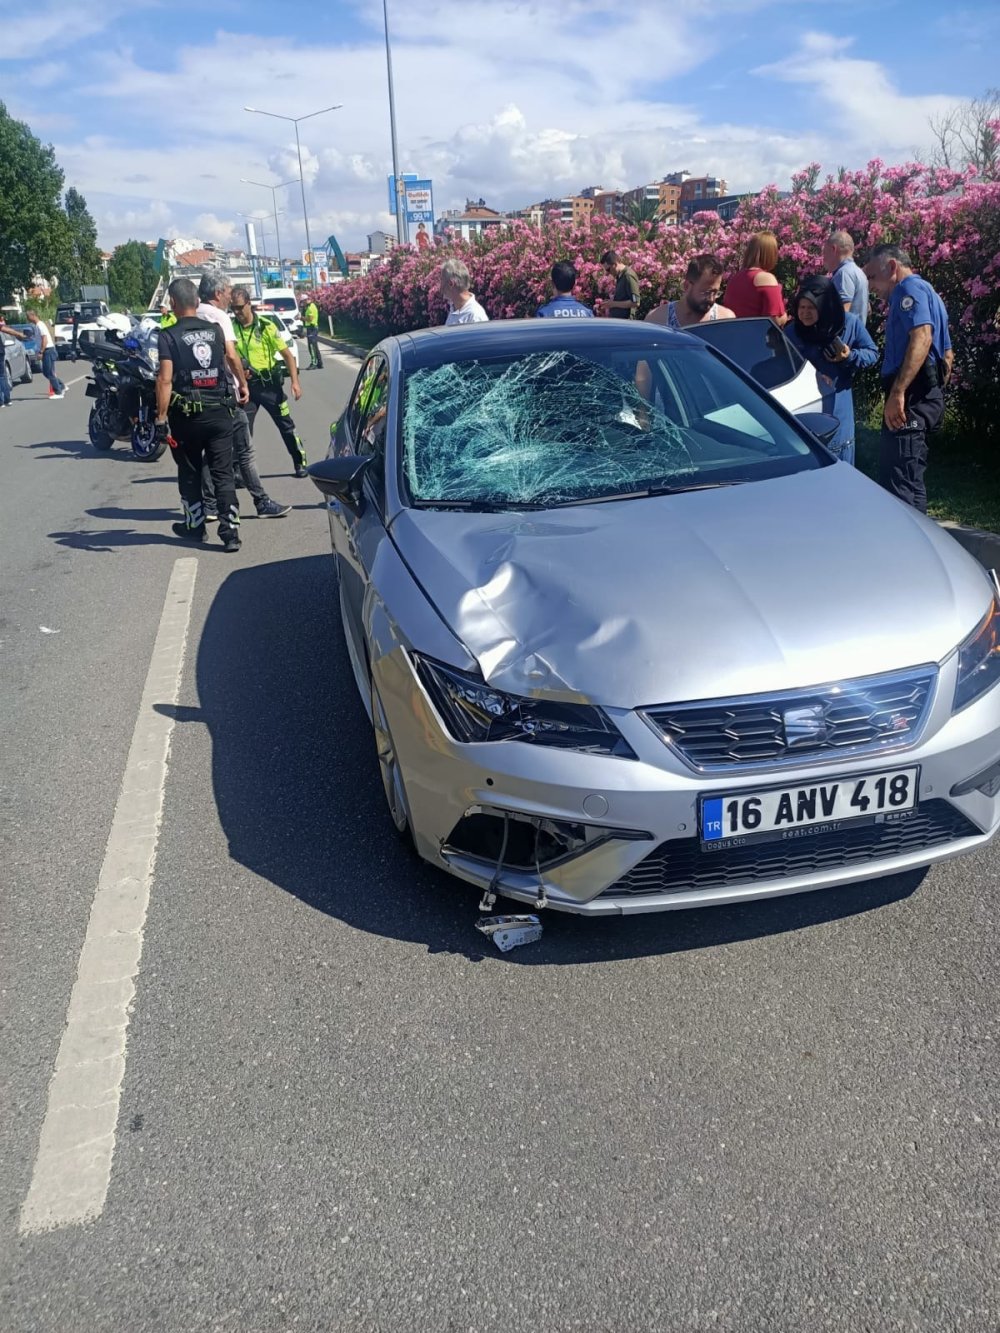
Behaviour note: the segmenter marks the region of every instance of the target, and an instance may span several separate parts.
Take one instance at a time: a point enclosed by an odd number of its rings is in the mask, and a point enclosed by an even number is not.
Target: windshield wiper
[[[642,491],[635,494],[652,496],[682,494],[686,492],[710,490],[735,486],[743,484],[747,479],[742,478],[734,480],[723,480],[707,482],[684,484],[657,483]]]
[[[412,507],[420,509],[443,509],[479,513],[516,512],[523,510],[539,510],[548,507],[540,503],[530,502],[472,500],[455,500],[447,499],[433,500],[421,499],[412,501]]]

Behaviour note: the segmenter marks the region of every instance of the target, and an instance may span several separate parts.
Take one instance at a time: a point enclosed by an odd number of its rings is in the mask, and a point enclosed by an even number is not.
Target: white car
[[[101,326],[98,321],[109,314],[108,305],[102,301],[80,301],[82,302],[59,304],[53,323],[53,331],[57,355],[60,359],[72,356],[73,324],[74,313],[79,313],[78,344],[85,333],[88,337],[94,333],[99,333]]]
[[[260,310],[259,315],[261,319],[269,322],[276,327],[286,347],[291,351],[297,371],[300,366],[298,347],[296,339],[289,327],[289,321],[282,315],[276,312],[271,312]],[[283,364],[283,360],[280,356],[275,359],[278,364]]]
[[[288,321],[291,332],[297,336],[304,336],[304,329],[295,293],[292,288],[265,288],[259,302],[254,302],[258,311],[279,314]]]

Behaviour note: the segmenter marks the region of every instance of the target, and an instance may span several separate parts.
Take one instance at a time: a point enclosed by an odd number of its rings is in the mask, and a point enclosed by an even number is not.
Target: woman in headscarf
[[[844,461],[853,465],[855,458],[855,431],[852,384],[858,370],[875,363],[878,357],[877,348],[858,317],[846,311],[831,278],[813,275],[802,282],[792,304],[792,318],[784,328],[784,334],[816,369],[822,396],[822,410],[839,421],[840,428],[835,438],[827,447]]]

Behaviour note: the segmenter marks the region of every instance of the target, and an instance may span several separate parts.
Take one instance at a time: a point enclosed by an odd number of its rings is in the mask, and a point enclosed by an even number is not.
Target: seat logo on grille
[[[786,745],[791,748],[821,744],[830,739],[831,727],[826,718],[823,705],[816,704],[782,710],[782,719]]]

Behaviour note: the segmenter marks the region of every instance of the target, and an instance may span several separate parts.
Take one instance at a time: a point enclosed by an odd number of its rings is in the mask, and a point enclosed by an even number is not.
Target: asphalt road
[[[178,505],[170,458],[142,466],[122,446],[99,456],[85,443],[83,384],[50,403],[37,382],[0,413],[3,709],[0,982],[0,1328],[6,1333],[173,1330],[376,1330],[387,1333],[614,1331],[992,1330],[1000,1328],[997,851],[899,879],[759,905],[596,923],[549,915],[542,942],[501,957],[475,932],[476,894],[413,862],[389,833],[368,729],[353,689],[334,611],[326,520],[310,482],[293,480],[276,434],[262,418],[256,448],[267,487],[294,510],[280,522],[245,522],[240,555],[200,549],[178,705],[157,704],[174,722],[158,851],[130,1020],[111,1179],[97,1220],[38,1233],[18,1230],[46,1116],[49,1089],[170,578],[182,549],[168,530]],[[294,411],[315,458],[354,372],[332,360]]]

